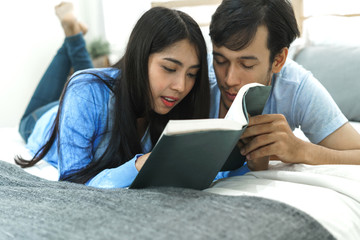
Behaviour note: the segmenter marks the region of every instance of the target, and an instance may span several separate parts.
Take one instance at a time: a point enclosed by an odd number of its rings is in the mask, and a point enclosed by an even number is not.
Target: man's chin
[[[221,102],[223,106],[224,106],[226,110],[230,110],[229,109],[232,104],[232,101],[230,101],[223,98],[225,97],[222,97],[222,101]]]

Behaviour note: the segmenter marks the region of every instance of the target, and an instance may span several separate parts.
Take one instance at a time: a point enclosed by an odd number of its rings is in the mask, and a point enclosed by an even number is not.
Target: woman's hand
[[[148,153],[143,155],[138,158],[137,159],[135,162],[135,166],[138,171],[140,171],[146,161],[151,153],[151,152]]]

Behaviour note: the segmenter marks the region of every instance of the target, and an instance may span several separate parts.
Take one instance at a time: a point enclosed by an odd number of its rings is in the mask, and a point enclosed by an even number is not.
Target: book
[[[248,124],[248,115],[253,116],[261,114],[269,96],[271,87],[262,85],[257,83],[251,83],[245,85],[241,88],[224,118],[179,120],[170,120],[164,129],[163,132],[148,158],[129,188],[133,189],[151,187],[176,187],[189,188],[201,190],[210,186],[219,171],[234,170],[242,166],[245,160],[237,146],[237,143]]]

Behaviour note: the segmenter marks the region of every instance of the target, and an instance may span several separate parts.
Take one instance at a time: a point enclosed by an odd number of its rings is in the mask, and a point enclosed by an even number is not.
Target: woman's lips
[[[178,100],[178,98],[167,96],[162,96],[161,99],[165,106],[169,107],[173,107],[176,103]]]

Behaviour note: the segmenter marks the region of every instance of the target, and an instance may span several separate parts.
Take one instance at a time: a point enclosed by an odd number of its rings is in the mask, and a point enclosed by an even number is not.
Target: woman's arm
[[[59,126],[58,145],[58,167],[60,179],[63,179],[69,175],[82,169],[92,161],[98,149],[100,142],[105,135],[108,113],[109,91],[105,85],[99,81],[93,79],[92,75],[86,74],[81,74],[71,80],[68,86],[64,97],[60,114]]]
[[[72,173],[80,170],[87,166],[94,158],[102,155],[106,149],[109,135],[107,133],[106,127],[108,123],[109,95],[109,91],[105,85],[91,79],[77,79],[75,78],[68,88],[63,103],[60,121],[60,138],[58,167],[61,179]],[[101,188],[115,188],[128,187],[132,182],[146,160],[149,154],[138,154],[132,159],[118,167],[110,169],[105,169],[87,182],[86,185]]]
[[[116,168],[110,169],[106,169],[101,172],[93,178],[86,183],[86,185],[99,188],[122,188],[129,187],[135,178],[150,154],[151,153],[145,154],[137,154],[134,158],[122,165]]]

